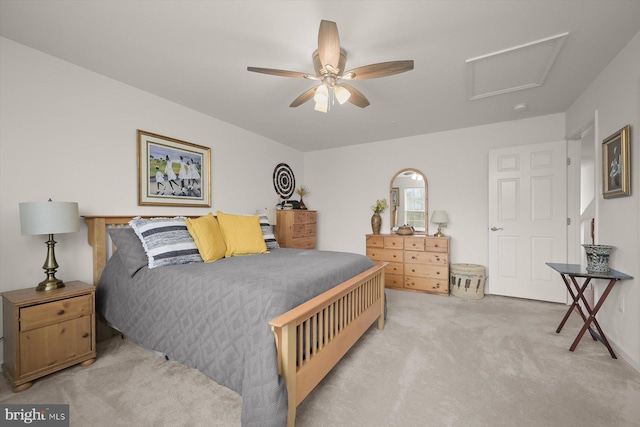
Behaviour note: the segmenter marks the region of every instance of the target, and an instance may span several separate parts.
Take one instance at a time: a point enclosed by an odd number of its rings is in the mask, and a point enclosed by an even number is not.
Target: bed
[[[97,309],[107,322],[134,342],[201,371],[218,383],[237,392],[243,396],[242,425],[279,426],[295,424],[296,408],[362,335],[374,324],[383,330],[385,307],[383,265],[375,264],[362,255],[334,252],[287,249],[271,249],[269,254],[231,257],[210,263],[200,263],[151,269],[142,267],[132,275],[120,256],[113,256],[114,246],[107,231],[114,228],[126,228],[132,216],[86,216],[89,242],[93,248],[94,282],[97,286]]]

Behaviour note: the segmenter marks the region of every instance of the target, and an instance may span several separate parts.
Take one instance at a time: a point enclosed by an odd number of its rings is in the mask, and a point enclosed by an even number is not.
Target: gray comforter
[[[268,254],[227,258],[215,262],[161,267],[150,269],[144,267],[131,278],[118,256],[111,257],[104,271],[97,290],[97,308],[104,318],[134,342],[147,348],[167,354],[168,358],[198,369],[218,383],[237,392],[243,396],[242,424],[246,426],[286,426],[287,409],[286,388],[277,371],[276,349],[273,335],[268,324],[270,320],[344,281],[373,266],[373,262],[361,255],[347,253],[285,249],[274,249]]]

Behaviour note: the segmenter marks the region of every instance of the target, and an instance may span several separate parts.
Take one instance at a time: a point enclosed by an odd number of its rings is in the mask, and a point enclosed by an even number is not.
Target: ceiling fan
[[[315,74],[256,67],[247,67],[248,71],[285,77],[302,78],[319,81],[320,83],[300,95],[289,106],[296,107],[314,98],[315,104],[315,110],[326,113],[335,99],[341,104],[348,102],[365,109],[369,104],[367,98],[358,90],[342,81],[371,79],[388,76],[412,70],[414,66],[413,60],[392,61],[368,65],[345,71],[347,55],[345,50],[340,47],[339,35],[336,22],[321,20],[318,37],[318,48],[312,55]]]

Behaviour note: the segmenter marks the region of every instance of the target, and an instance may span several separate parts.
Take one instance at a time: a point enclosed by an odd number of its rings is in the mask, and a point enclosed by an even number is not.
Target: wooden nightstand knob
[[[58,311],[57,314],[58,315],[62,315],[66,312],[64,311],[66,310],[62,309]]]

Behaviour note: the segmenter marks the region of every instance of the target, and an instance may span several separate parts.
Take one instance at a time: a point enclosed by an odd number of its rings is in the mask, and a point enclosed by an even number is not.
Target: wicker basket
[[[450,292],[452,295],[469,299],[480,299],[484,297],[485,267],[481,265],[471,264],[451,264],[450,269]]]

